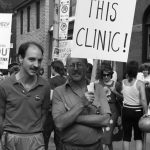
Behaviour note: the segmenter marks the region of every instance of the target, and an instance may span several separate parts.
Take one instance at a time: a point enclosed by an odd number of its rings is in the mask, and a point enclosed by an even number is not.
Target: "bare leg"
[[[136,145],[136,150],[142,150],[142,140],[137,140],[135,141]]]
[[[103,144],[103,150],[113,150],[113,145],[111,144],[107,145]]]
[[[126,141],[123,141],[123,150],[130,150],[130,142]]]
[[[103,150],[107,150],[107,145],[105,144],[103,144]]]

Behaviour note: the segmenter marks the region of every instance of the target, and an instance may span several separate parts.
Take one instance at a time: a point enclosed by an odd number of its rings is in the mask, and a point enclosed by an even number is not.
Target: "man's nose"
[[[34,67],[38,67],[39,65],[38,61],[35,61],[34,63]]]
[[[76,64],[74,64],[74,69],[77,70],[78,69],[78,65]]]

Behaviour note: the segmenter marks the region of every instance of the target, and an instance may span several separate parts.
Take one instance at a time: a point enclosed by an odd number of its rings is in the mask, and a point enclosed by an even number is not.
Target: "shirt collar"
[[[79,88],[79,85],[76,84],[70,80],[68,79],[70,78],[68,78],[65,84],[66,89],[67,87],[71,87],[73,90],[74,88],[74,90]],[[86,80],[85,83],[86,85]]]
[[[16,79],[15,74],[12,74],[10,77],[10,79],[13,84],[16,84],[21,83]],[[38,76],[37,79],[37,81],[36,86],[41,85],[45,85],[43,80],[42,77]]]

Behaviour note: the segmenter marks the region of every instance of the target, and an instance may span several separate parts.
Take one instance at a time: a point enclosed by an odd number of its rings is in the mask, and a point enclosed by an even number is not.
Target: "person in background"
[[[123,146],[124,150],[128,150],[130,149],[130,145],[132,134],[132,129],[134,129],[134,133],[135,147],[136,150],[142,150],[142,132],[139,128],[138,123],[140,118],[143,114],[143,110],[145,114],[146,112],[147,114],[147,104],[145,90],[145,84],[141,81],[136,79],[138,71],[138,63],[135,61],[131,61],[127,63],[126,68],[126,80],[125,78],[122,82],[123,105],[122,114],[123,133],[124,131],[123,138]]]
[[[79,58],[72,58],[68,55],[67,61],[67,65],[68,79],[66,83],[54,89],[52,101],[52,113],[57,132],[58,137],[60,142],[56,145],[56,150],[102,150],[101,140],[102,132],[102,127],[109,125],[110,113],[110,109],[106,100],[105,102],[106,96],[103,87],[98,84],[95,84],[95,91],[94,89],[95,94],[87,90],[86,74],[87,68],[87,60]],[[97,99],[99,105],[94,105]]]
[[[60,60],[56,60],[52,62],[51,65],[51,70],[52,78],[49,79],[49,83],[50,83],[51,90],[53,90],[57,87],[65,83],[66,82],[65,71],[64,65],[62,61]]]
[[[104,150],[108,147],[109,150],[113,150],[113,146],[112,144],[113,136],[117,133],[115,132],[114,134],[114,130],[116,126],[119,115],[119,111],[117,107],[117,98],[116,91],[115,86],[116,88],[116,82],[113,80],[112,79],[113,71],[111,65],[108,63],[104,63],[106,62],[102,63],[100,67],[98,68],[96,77],[101,85],[103,86],[107,97],[106,101],[108,101],[112,115],[111,116],[110,125],[108,127],[104,128],[104,134],[103,132],[102,142]],[[118,130],[119,132],[119,129]]]
[[[42,76],[44,73],[44,69],[45,68],[41,67],[38,72],[38,75]]]
[[[65,73],[64,64],[63,65],[62,61],[58,60],[56,60],[52,62],[51,65],[51,72],[52,76],[49,80],[50,87],[51,93],[51,98],[52,96],[53,90],[57,87],[65,83],[66,81]],[[45,143],[45,150],[49,149],[48,148],[49,139],[52,131],[53,131],[54,127],[55,126],[51,123],[53,122],[51,111],[50,109],[47,115],[46,120],[46,121],[44,125],[44,132],[43,132]],[[54,138],[55,144],[57,144],[57,136],[55,133]]]
[[[12,75],[14,72],[16,74],[20,69],[20,67],[18,63],[15,62],[8,65],[8,76]]]
[[[113,72],[111,80],[114,80],[112,81],[117,82],[118,79],[117,74],[117,73],[114,69]],[[111,67],[111,61],[105,60],[103,61],[102,61],[101,65],[110,65]]]
[[[139,68],[139,71],[137,75],[137,79],[143,81],[144,82],[146,86],[150,86],[150,66],[146,64],[142,64]]]
[[[19,47],[18,54],[20,65],[20,69],[17,73],[12,75],[4,80],[0,85],[0,134],[2,134],[1,142],[2,144],[2,149],[17,150],[44,150],[44,141],[42,132],[43,130],[43,125],[45,121],[46,114],[50,106],[49,100],[50,98],[50,94],[49,85],[47,81],[41,77],[37,75],[37,73],[41,65],[43,57],[44,52],[42,47],[38,44],[34,42],[28,42],[24,43]]]

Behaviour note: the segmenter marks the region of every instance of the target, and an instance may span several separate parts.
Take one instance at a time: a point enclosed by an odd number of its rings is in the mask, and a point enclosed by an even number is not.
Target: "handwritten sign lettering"
[[[132,28],[135,8],[136,0],[100,0],[77,0],[76,13],[76,18],[74,27],[73,40],[73,45],[71,55],[72,57],[76,57],[92,59],[96,59],[116,61],[126,62],[128,58],[129,47],[130,43]]]
[[[12,18],[12,14],[6,13],[0,13],[0,69],[6,69],[8,68],[9,56],[10,50],[10,46],[11,30]]]

